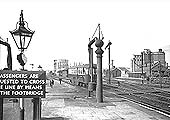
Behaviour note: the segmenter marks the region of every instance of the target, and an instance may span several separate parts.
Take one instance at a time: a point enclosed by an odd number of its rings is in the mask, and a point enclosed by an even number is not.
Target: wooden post
[[[3,98],[0,98],[0,120],[3,120]]]
[[[24,110],[25,112],[24,107],[24,98],[20,98],[20,120],[24,120]]]
[[[33,120],[40,120],[41,118],[41,103],[40,98],[33,98]]]

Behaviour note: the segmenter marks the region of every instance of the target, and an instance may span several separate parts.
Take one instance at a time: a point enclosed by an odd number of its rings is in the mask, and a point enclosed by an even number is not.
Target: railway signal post
[[[110,41],[110,39],[106,47],[105,46],[105,51],[108,47],[108,67],[109,65],[108,74],[108,83],[111,84],[111,80],[110,69],[110,46],[112,43]]]

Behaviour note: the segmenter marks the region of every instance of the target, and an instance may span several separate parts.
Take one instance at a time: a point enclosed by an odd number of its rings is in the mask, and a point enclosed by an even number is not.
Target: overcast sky
[[[10,30],[14,30],[19,19],[21,10],[23,10],[24,20],[27,21],[30,29],[35,31],[30,45],[25,53],[28,60],[26,67],[30,67],[30,64],[35,64],[36,68],[39,64],[45,69],[53,69],[53,61],[56,59],[68,59],[71,64],[75,62],[81,62],[85,64],[88,63],[88,47],[89,38],[91,38],[98,24],[100,23],[102,32],[104,36],[104,42],[103,51],[109,40],[112,42],[111,49],[111,57],[114,61],[114,66],[121,66],[130,67],[131,61],[133,54],[140,54],[145,49],[151,49],[151,51],[157,51],[159,48],[170,45],[170,2],[167,0],[31,0],[22,2],[18,0],[0,0],[0,36],[4,39],[9,38],[9,43],[11,44],[13,57],[13,65],[15,70],[20,66],[16,59],[16,57],[19,52],[9,32]],[[1,67],[5,66],[6,48],[1,45],[1,54],[0,63]],[[108,67],[108,50],[105,50],[103,57],[103,68]],[[94,63],[96,63],[96,55],[94,52]],[[93,45],[94,51],[96,50],[95,45]]]

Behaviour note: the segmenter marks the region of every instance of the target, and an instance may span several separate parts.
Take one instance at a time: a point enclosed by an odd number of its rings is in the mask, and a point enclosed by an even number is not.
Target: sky
[[[158,51],[159,48],[169,49],[170,41],[170,1],[166,0],[28,0],[0,0],[0,35],[5,41],[8,37],[8,43],[11,45],[13,58],[13,69],[18,69],[20,66],[16,58],[19,52],[9,31],[14,30],[19,19],[21,9],[23,12],[24,20],[28,22],[28,27],[35,32],[28,48],[25,52],[27,59],[26,68],[31,68],[30,64],[34,64],[35,68],[40,65],[46,70],[53,70],[53,61],[57,59],[69,59],[69,64],[73,64],[74,62],[86,64],[88,63],[88,49],[89,37],[90,39],[99,23],[104,37],[104,44],[102,48],[104,51],[102,59],[103,63],[103,68],[108,68],[108,49],[104,49],[110,39],[112,43],[111,48],[111,60],[114,60],[114,65],[118,67],[131,67],[131,60],[134,54],[140,54],[145,49],[149,49],[152,51]],[[7,53],[5,46],[0,46],[0,68],[4,68],[6,65],[6,60],[5,58]],[[94,52],[94,63],[97,63],[96,56]],[[92,45],[95,52],[96,46]]]

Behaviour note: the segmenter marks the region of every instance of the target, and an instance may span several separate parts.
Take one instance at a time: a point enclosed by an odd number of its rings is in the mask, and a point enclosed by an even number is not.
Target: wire
[[[104,39],[103,34],[100,27],[100,24],[98,24],[97,28],[95,29],[95,33],[94,31],[92,38],[91,36],[91,40],[89,37],[89,42],[95,40],[97,37],[94,38],[95,35],[98,29],[99,29],[99,40],[100,38],[100,33],[102,38],[100,39],[103,40]]]
[[[94,33],[91,39],[93,39],[93,38],[99,26],[99,23],[97,27],[97,28],[96,28]]]

